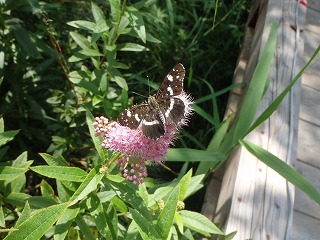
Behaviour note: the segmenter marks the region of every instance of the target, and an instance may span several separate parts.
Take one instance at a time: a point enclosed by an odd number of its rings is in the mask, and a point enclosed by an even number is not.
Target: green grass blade
[[[262,53],[258,63],[252,77],[248,90],[243,102],[240,112],[235,124],[235,132],[233,138],[235,142],[243,138],[245,134],[251,125],[253,121],[261,101],[262,97],[264,93],[268,78],[270,66],[273,58],[274,51],[276,47],[277,37],[277,24],[273,22],[268,25],[270,27],[270,31],[269,36]]]
[[[221,125],[211,140],[207,148],[207,151],[211,153],[214,152],[218,152],[218,150],[223,140],[227,133],[228,128],[229,128],[232,117],[232,115],[229,115],[229,116]],[[211,162],[205,161],[201,161],[199,165],[195,174],[195,175],[204,174],[205,174],[213,168],[218,164],[220,164],[216,161]]]
[[[246,135],[250,133],[252,131],[268,118],[271,116],[274,111],[276,111],[276,110],[281,103],[284,98],[288,93],[296,82],[297,82],[304,72],[310,65],[319,52],[320,50],[320,44],[310,59],[307,63],[300,71],[296,76],[290,83],[283,91],[271,104],[257,119],[247,132]]]
[[[203,150],[192,149],[186,148],[176,148],[174,149],[170,149],[167,154],[166,157],[167,157],[167,161],[180,161],[185,162],[192,161],[190,162],[204,161],[215,162],[219,162],[225,159],[224,155],[218,152],[211,152]]]
[[[253,121],[268,82],[268,78],[269,70],[273,56],[276,45],[277,37],[277,27],[276,23],[272,22],[267,25],[270,29],[269,35],[262,53],[258,63],[254,72],[247,92],[240,109],[239,115],[236,120],[221,146],[220,151],[227,154],[238,144],[238,140],[243,138],[250,127]]]
[[[288,181],[307,194],[308,196],[319,204],[320,204],[320,192],[307,180],[295,170],[288,165],[280,159],[271,153],[264,149],[254,144],[244,140],[241,140],[240,143],[252,154],[268,166],[274,170],[278,173]]]

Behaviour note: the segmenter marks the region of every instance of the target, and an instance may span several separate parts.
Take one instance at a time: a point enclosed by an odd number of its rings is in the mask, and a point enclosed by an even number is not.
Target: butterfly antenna
[[[170,168],[164,164],[160,162],[159,164],[165,169],[176,175],[177,175],[179,174],[175,172]]]
[[[146,96],[133,91],[130,92],[132,93],[142,97],[147,98]]]
[[[150,80],[148,76],[147,75],[148,82],[148,86],[149,90],[148,88],[149,92],[149,96],[150,94]]]

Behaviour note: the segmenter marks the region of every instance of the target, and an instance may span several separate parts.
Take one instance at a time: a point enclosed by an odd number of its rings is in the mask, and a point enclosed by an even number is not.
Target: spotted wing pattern
[[[145,136],[152,139],[157,139],[163,136],[166,130],[165,127],[166,123],[171,123],[178,124],[184,116],[185,110],[185,106],[182,100],[175,96],[179,96],[183,90],[183,82],[185,74],[185,70],[182,64],[177,64],[167,75],[164,79],[155,96],[149,96],[147,102],[132,107],[119,114],[118,121],[121,125],[126,126],[132,129],[136,129],[141,123],[142,127],[142,131]]]

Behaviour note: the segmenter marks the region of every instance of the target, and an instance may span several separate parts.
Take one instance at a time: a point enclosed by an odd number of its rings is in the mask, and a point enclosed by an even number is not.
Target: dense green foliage
[[[178,62],[183,63],[188,71],[185,83],[185,90],[193,96],[201,108],[211,116],[215,110],[221,114],[209,122],[200,116],[195,116],[186,132],[177,145],[196,145],[200,149],[207,144],[224,111],[227,94],[217,99],[219,110],[213,109],[211,100],[201,101],[201,98],[230,85],[238,53],[240,46],[246,15],[246,2],[216,2],[188,1],[170,2],[144,1],[133,4],[122,2],[133,9],[125,13],[118,13],[125,5],[117,6],[117,1],[100,1],[93,5],[100,9],[106,25],[90,27],[72,24],[72,21],[83,20],[93,22],[99,16],[93,16],[91,3],[83,1],[58,3],[30,1],[7,1],[2,10],[1,50],[3,54],[3,64],[0,70],[3,80],[1,87],[0,115],[4,117],[7,129],[21,129],[19,133],[11,144],[12,148],[6,155],[9,159],[16,156],[17,152],[28,151],[31,157],[39,161],[38,152],[48,152],[54,154],[63,154],[68,160],[77,162],[79,158],[86,158],[90,163],[90,141],[86,136],[87,128],[84,115],[84,108],[88,108],[94,115],[101,114],[114,118],[128,105],[127,99],[136,102],[144,101],[144,97],[137,96],[134,92],[144,95],[149,95],[148,79],[150,81],[152,94],[169,70]],[[117,22],[120,15],[125,14],[133,19],[137,18],[144,28],[138,26],[128,27],[129,22]],[[85,47],[78,44],[82,37],[95,43],[90,49],[97,49],[96,53],[86,51]]]
[[[320,192],[298,173],[271,153],[243,139],[250,132],[271,116],[319,51],[320,47],[292,82],[256,120],[256,113],[268,83],[268,73],[277,41],[277,26],[273,22],[266,27],[269,35],[238,114],[232,123],[230,117],[220,124],[227,94],[222,94],[235,87],[230,85],[241,41],[248,6],[246,1],[143,1],[137,2],[114,0],[88,2],[84,1],[48,2],[7,0],[1,3],[0,58],[0,228],[0,238],[11,239],[196,239],[217,234],[222,239],[231,239],[236,233],[226,235],[204,216],[185,206],[187,199],[202,188],[205,177],[220,166],[236,146],[241,144],[254,155],[320,204]],[[135,186],[119,175],[119,167],[114,163],[121,153],[108,151],[100,146],[100,139],[94,133],[93,116],[103,115],[112,119],[134,102],[144,101],[144,97],[134,94],[148,95],[153,93],[165,75],[178,62],[183,63],[187,70],[184,89],[195,98],[195,109],[196,113],[176,144],[177,148],[170,150],[167,155],[168,161],[182,161],[183,165],[177,177],[169,182],[150,177],[145,184]],[[200,162],[195,174],[188,164],[195,161]]]
[[[141,102],[146,98],[133,93],[137,92],[142,95],[153,94],[166,74],[176,63],[181,62],[186,67],[185,90],[193,96],[197,104],[197,113],[176,143],[176,146],[205,149],[220,123],[240,47],[248,9],[247,1],[122,1],[113,0],[107,1],[22,1],[8,0],[1,3],[0,58],[0,132],[1,136],[0,149],[0,175],[2,207],[0,211],[0,227],[9,229],[14,226],[20,230],[8,235],[6,239],[18,239],[22,238],[37,239],[45,233],[48,238],[62,239],[67,236],[72,239],[76,237],[118,239],[134,238],[138,235],[145,239],[163,239],[168,236],[177,237],[184,235],[190,240],[201,235],[222,234],[220,230],[203,216],[195,212],[175,208],[202,187],[204,175],[192,176],[192,171],[183,170],[175,181],[160,185],[150,180],[148,187],[140,186],[138,190],[117,176],[118,171],[113,164],[109,166],[108,179],[98,172],[101,166],[112,154],[94,148],[88,127],[92,121],[91,113],[96,116],[103,115],[113,120],[122,111],[134,102]],[[119,219],[118,214],[127,216]]]

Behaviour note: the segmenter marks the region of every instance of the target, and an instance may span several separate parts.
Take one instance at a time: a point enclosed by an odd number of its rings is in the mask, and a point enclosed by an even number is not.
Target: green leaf
[[[169,150],[166,156],[167,157],[167,161],[184,161],[182,162],[188,161],[195,162],[202,161],[215,162],[219,162],[225,159],[225,157],[223,154],[216,152],[211,152],[203,150],[194,149],[186,148],[175,148]]]
[[[56,157],[54,157],[46,153],[39,153],[39,154],[46,162],[49,166],[68,166],[68,162],[60,155]]]
[[[320,192],[307,180],[300,174],[280,159],[271,153],[264,149],[254,144],[244,140],[241,140],[240,143],[252,154],[268,166],[274,170],[291,183],[307,194],[308,196],[319,204],[320,204]]]
[[[33,162],[32,160],[28,161],[28,151],[27,153],[26,151],[22,153],[13,161],[12,166],[15,167],[30,167]]]
[[[13,206],[19,207],[23,207],[24,206],[26,202],[31,196],[25,193],[15,192],[9,192],[11,193],[7,193],[7,194],[4,198],[5,202],[6,202],[12,205]]]
[[[227,119],[223,122],[222,123],[211,140],[207,148],[207,151],[211,152],[215,152],[219,151],[219,148],[225,137],[228,131],[233,115],[229,115]],[[217,169],[217,166],[221,166],[219,165],[224,161],[218,162],[209,162],[201,161],[196,171],[195,175],[206,174],[214,170],[213,168]]]
[[[46,208],[42,209],[31,214],[31,216],[27,219],[20,225],[16,228],[19,230],[13,232],[4,239],[6,240],[13,240],[20,239],[29,240],[40,239],[47,231],[59,218],[67,208],[68,204],[67,203],[63,203]]]
[[[109,1],[111,9],[111,13],[112,19],[114,23],[118,23],[120,20],[120,13],[121,11],[120,0],[111,0]]]
[[[114,197],[109,201],[116,207],[117,211],[119,211],[124,214],[127,214],[129,210],[128,211],[128,206],[126,204],[123,200],[116,196]]]
[[[16,223],[16,227],[20,226],[23,222],[24,222],[30,217],[32,212],[28,201],[26,201],[22,212]]]
[[[193,176],[190,181],[186,192],[184,196],[184,199],[192,195],[199,190],[205,185],[203,185],[203,181],[205,177],[204,173],[199,175]]]
[[[4,185],[10,188],[10,191],[15,192],[21,192],[25,190],[26,182],[26,177],[25,175],[21,175],[21,176],[15,179],[14,181],[10,182],[10,185],[6,185],[9,183],[7,182],[5,182]]]
[[[124,44],[119,44],[117,45],[117,49],[120,51],[131,51],[135,52],[148,51],[149,49],[142,45],[134,43],[122,43]]]
[[[207,148],[208,151],[218,151],[220,146],[228,131],[230,124],[234,117],[234,115],[233,114],[229,114],[229,116],[225,119],[217,130],[215,134],[211,140]]]
[[[2,117],[0,119],[0,133],[3,133],[4,131],[4,121]],[[2,76],[1,80],[3,78]]]
[[[128,204],[136,209],[139,213],[143,215],[146,220],[147,218],[149,222],[153,219],[150,212],[145,205],[142,198],[139,196],[135,189],[133,189],[132,185],[121,183],[116,182],[112,182],[112,185],[118,189],[118,195],[121,201],[125,201]],[[116,206],[117,203],[113,201]],[[117,198],[113,198],[113,200],[115,199]],[[124,211],[126,210],[125,208]]]
[[[156,229],[148,219],[144,218],[138,211],[134,209],[130,209],[130,214],[131,212],[132,217],[136,224],[139,232],[143,240],[158,240],[163,239],[159,234]]]
[[[187,174],[184,175],[179,182],[180,187],[180,191],[179,200],[182,201],[185,199],[185,196],[191,179],[192,175],[192,169],[190,169]]]
[[[118,217],[117,212],[113,204],[109,204],[108,208],[105,214],[107,222],[107,232],[108,234],[107,239],[113,240],[117,240],[118,238],[118,233],[119,229],[118,224]]]
[[[53,187],[52,189],[51,185],[47,184],[49,183],[43,179],[41,182],[40,186],[41,194],[42,196],[49,197],[53,197],[55,193],[54,192]]]
[[[24,175],[28,170],[28,168],[26,167],[21,168],[9,166],[3,166],[5,167],[0,167],[0,180],[4,180],[8,182],[6,183],[10,182],[14,181],[14,180],[22,175]]]
[[[206,236],[210,236],[210,234],[214,234],[223,235],[224,233],[214,224],[206,217],[200,213],[184,210],[183,209],[180,213],[182,218],[183,225],[189,228]]]
[[[173,186],[168,186],[164,187],[161,187],[155,190],[154,194],[150,195],[149,194],[148,203],[148,207],[150,207],[155,204],[157,204],[158,201],[164,198],[171,192],[172,192]]]
[[[38,196],[32,196],[28,198],[28,201],[32,209],[40,209],[54,205],[58,203],[57,199],[52,197]]]
[[[111,79],[112,81],[116,82],[117,85],[123,89],[126,89],[124,90],[128,91],[128,86],[125,80],[122,76],[112,76]]]
[[[70,204],[75,204],[76,202],[81,200],[87,196],[88,194],[96,189],[98,184],[103,177],[104,175],[99,173],[99,171],[95,168],[90,171],[90,172],[82,183],[77,190],[69,200],[73,202]]]
[[[253,121],[265,90],[271,64],[276,46],[277,40],[277,27],[276,23],[272,22],[266,26],[270,31],[269,35],[260,58],[252,77],[250,84],[240,110],[239,115],[235,123],[235,130],[233,138],[233,142],[237,142],[238,140],[243,138],[250,127]]]
[[[140,12],[135,8],[131,6],[126,8],[127,11],[126,14],[133,29],[139,37],[143,42],[144,43],[146,43],[146,34],[144,22],[143,18]]]
[[[77,32],[70,32],[70,35],[75,42],[83,49],[90,49],[91,46],[90,45],[89,41],[82,35]]]
[[[318,47],[308,62],[299,72],[286,88],[283,91],[270,105],[257,119],[247,132],[246,134],[250,133],[252,131],[268,118],[272,115],[274,111],[276,111],[284,98],[289,92],[293,86],[300,78],[306,69],[308,69],[310,65],[320,51],[320,46],[318,46]]]
[[[87,207],[90,212],[90,217],[91,215],[99,232],[103,237],[108,239],[110,238],[107,238],[108,233],[106,216],[105,217],[104,210],[102,204],[97,196],[93,194],[92,193],[88,199],[87,199],[86,203]]]
[[[2,146],[8,142],[14,139],[14,136],[19,133],[20,130],[10,130],[12,131],[8,131],[0,133],[0,146]]]
[[[160,232],[162,239],[167,239],[171,228],[173,224],[174,218],[176,211],[176,209],[180,193],[180,185],[177,185],[173,190],[169,197],[168,198],[164,207],[159,216],[158,220],[156,224],[156,229],[160,230]]]
[[[214,125],[214,118],[203,109],[198,106],[199,105],[193,104],[192,107],[196,113],[202,117],[203,118],[207,120],[210,124]]]
[[[105,16],[104,16],[102,11],[95,3],[91,2],[91,10],[96,23],[103,22],[105,21]]]
[[[10,28],[12,29],[17,41],[22,48],[27,54],[27,55],[32,57],[34,58],[38,58],[42,55],[40,55],[40,51],[38,51],[36,41],[32,35],[24,28],[19,24],[15,22],[11,21],[11,22],[8,21]]]
[[[54,240],[64,240],[71,226],[74,221],[80,210],[80,208],[79,207],[71,208],[73,207],[66,209],[57,222],[54,231]]]
[[[69,25],[76,28],[81,29],[87,30],[94,31],[94,29],[96,25],[94,22],[91,22],[83,20],[76,20],[78,21],[73,21],[66,23]]]
[[[50,178],[54,178],[60,180],[64,180],[77,182],[81,182],[86,178],[87,174],[85,171],[79,168],[75,167],[55,166],[38,166],[34,167],[31,167],[31,171],[32,170],[42,175],[46,176]]]
[[[80,50],[79,53],[86,56],[87,57],[96,57],[103,56],[103,54],[101,54],[98,50],[94,49],[82,49],[84,50]]]
[[[84,239],[92,240],[96,240],[97,239],[93,234],[91,230],[91,229],[86,221],[84,221],[83,217],[80,215],[79,214],[76,218],[75,223],[76,221],[76,225],[80,230],[83,234],[84,235]]]
[[[89,91],[94,95],[99,95],[100,93],[99,89],[96,86],[93,82],[90,82],[84,79],[81,79],[80,82],[76,83],[79,84],[77,85]],[[71,78],[70,80],[72,80]]]
[[[1,229],[5,228],[6,225],[5,220],[4,214],[2,206],[0,206],[0,225]]]

